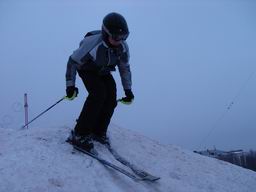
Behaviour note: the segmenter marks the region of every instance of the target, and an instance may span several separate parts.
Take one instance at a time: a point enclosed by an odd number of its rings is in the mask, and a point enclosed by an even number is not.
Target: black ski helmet
[[[110,36],[115,40],[119,41],[120,40],[126,40],[129,34],[128,26],[126,21],[124,17],[121,14],[113,12],[108,14],[104,17],[102,25],[102,29],[103,39],[107,41],[107,37]]]

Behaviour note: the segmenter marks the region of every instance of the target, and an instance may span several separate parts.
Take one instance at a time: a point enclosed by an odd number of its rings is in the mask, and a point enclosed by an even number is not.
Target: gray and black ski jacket
[[[115,71],[115,67],[118,66],[119,71],[121,78],[122,84],[124,89],[131,89],[132,82],[131,78],[131,74],[129,62],[129,51],[127,43],[125,41],[120,44],[120,46],[114,48],[107,45],[102,39],[101,31],[93,31],[88,33],[80,43],[79,48],[74,51],[72,55],[71,55],[67,64],[66,77],[66,86],[75,86],[76,75],[78,70],[92,71],[96,71],[100,75],[104,75],[108,74],[112,71]]]

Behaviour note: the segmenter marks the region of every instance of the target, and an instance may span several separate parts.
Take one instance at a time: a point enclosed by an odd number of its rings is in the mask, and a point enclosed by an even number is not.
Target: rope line
[[[217,119],[213,124],[209,130],[209,131],[202,139],[199,144],[198,149],[200,149],[205,142],[213,133],[216,129],[220,122],[222,122],[225,118],[227,114],[232,108],[235,103],[238,99],[246,87],[249,82],[253,77],[255,75],[256,71],[252,71],[246,80],[237,92],[236,94],[225,110],[223,112]]]

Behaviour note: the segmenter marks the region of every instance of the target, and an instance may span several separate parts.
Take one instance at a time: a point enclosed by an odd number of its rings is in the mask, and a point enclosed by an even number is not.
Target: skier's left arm
[[[129,59],[129,52],[127,44],[126,45],[126,49],[121,59],[121,61],[118,66],[119,71],[122,83],[122,84],[126,97],[124,97],[121,99],[119,101],[125,104],[131,104],[134,98],[134,95],[132,91],[132,76],[130,68]]]

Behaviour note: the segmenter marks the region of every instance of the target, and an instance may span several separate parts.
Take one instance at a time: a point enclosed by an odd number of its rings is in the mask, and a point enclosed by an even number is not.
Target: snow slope
[[[52,128],[43,127],[26,130],[0,129],[0,192],[89,192],[196,192],[253,192],[256,188],[256,173],[221,161],[201,156],[175,146],[165,146],[128,130],[112,125],[110,129],[110,137],[114,148],[127,159],[142,168],[153,174],[162,177],[159,181],[154,183],[136,182],[125,176],[110,169],[105,167],[92,158],[78,152],[74,152],[71,146],[64,142],[71,128],[66,127]],[[104,158],[121,166],[109,153],[104,147],[96,143],[96,148]]]

